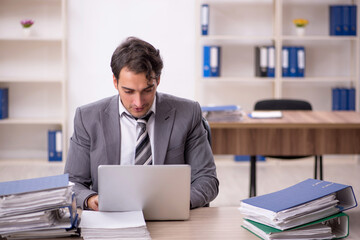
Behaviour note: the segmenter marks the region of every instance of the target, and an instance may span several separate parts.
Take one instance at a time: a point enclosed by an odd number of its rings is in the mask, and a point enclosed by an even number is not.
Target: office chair
[[[261,100],[255,103],[254,110],[307,110],[311,111],[312,107],[310,103],[306,101],[301,100],[283,99],[268,99],[264,100]],[[256,156],[251,156],[250,171],[250,197],[256,196]],[[315,155],[314,176],[317,180],[318,167],[319,165],[319,175],[321,181],[323,178],[322,155]],[[309,157],[311,156],[265,156],[268,157],[283,159],[296,159]]]
[[[204,127],[207,132],[207,136],[210,147],[212,146],[211,135],[211,131],[210,126],[206,118],[204,117],[202,117],[202,123]],[[204,207],[209,207],[210,205],[209,203],[203,206]]]

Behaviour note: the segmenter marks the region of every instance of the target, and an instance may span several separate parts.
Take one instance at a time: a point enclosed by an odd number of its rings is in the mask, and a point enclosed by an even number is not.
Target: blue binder
[[[48,133],[48,160],[51,161],[62,161],[62,132],[60,131],[53,131],[49,130]]]
[[[304,77],[305,75],[305,61],[305,47],[301,46],[299,47],[297,47],[297,77]]]
[[[297,77],[298,75],[298,64],[297,51],[297,47],[295,47],[291,46],[293,47],[288,47],[289,51],[289,77]]]
[[[348,92],[346,88],[340,88],[340,100],[339,104],[340,108],[339,110],[343,110],[341,111],[347,110],[348,106]]]
[[[329,19],[330,25],[329,23],[330,30],[329,28],[330,35],[336,36],[337,35],[343,35],[343,28],[342,24],[343,14],[342,6],[338,5],[330,5],[329,8]]]
[[[346,91],[348,91],[348,102],[347,100],[348,104],[348,108],[347,110],[351,111],[355,111],[356,107],[356,93],[355,88],[350,88]]]
[[[202,4],[201,9],[201,29],[202,35],[208,35],[209,21],[209,5],[207,4]]]
[[[203,62],[203,76],[206,77],[219,77],[220,75],[220,61],[221,47],[219,46],[204,46],[203,51],[203,55],[204,57]]]
[[[338,88],[333,88],[332,91],[332,109],[333,111],[337,111],[340,110],[340,89]]]
[[[342,7],[341,5],[342,11],[342,35],[346,35],[346,36],[350,35],[350,26],[351,28],[350,19],[350,6],[348,5],[343,5]]]
[[[19,180],[3,182],[0,182],[0,196],[3,196],[15,194],[20,194],[39,191],[48,190],[59,188],[67,187],[69,184],[69,174],[62,174],[53,176],[43,177],[28,179]]]
[[[268,64],[267,67],[267,77],[275,77],[275,47],[273,46],[268,46],[267,49]]]
[[[282,49],[282,76],[285,77],[289,77],[290,74],[289,73],[290,69],[289,71],[289,48],[287,46],[283,46]]]
[[[3,119],[8,118],[8,103],[9,105],[8,96],[8,88],[0,88],[0,119]]]
[[[217,111],[235,111],[240,109],[240,107],[236,105],[220,105],[218,106],[202,106],[201,108],[202,112]]]
[[[357,6],[355,5],[351,5],[350,7],[349,5],[350,11],[350,28],[349,35],[354,36],[358,35],[357,34]]]

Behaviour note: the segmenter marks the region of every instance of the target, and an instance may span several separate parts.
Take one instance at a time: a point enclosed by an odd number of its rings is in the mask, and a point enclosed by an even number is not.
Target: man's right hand
[[[89,197],[87,201],[87,205],[89,209],[91,209],[95,211],[96,211],[100,210],[98,208],[98,195],[94,195],[94,196]]]

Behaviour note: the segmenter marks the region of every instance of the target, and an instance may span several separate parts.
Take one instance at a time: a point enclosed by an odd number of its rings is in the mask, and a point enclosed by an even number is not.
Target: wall
[[[68,2],[68,124],[68,138],[73,134],[73,117],[77,107],[117,93],[112,84],[112,74],[110,66],[110,59],[115,48],[128,36],[136,36],[149,42],[159,49],[164,62],[164,67],[158,91],[164,92],[187,98],[193,99],[195,94],[194,86],[195,66],[195,27],[194,11],[195,5],[193,0],[170,1],[166,0],[151,1],[147,0],[109,0],[105,1],[97,0],[77,0]]]

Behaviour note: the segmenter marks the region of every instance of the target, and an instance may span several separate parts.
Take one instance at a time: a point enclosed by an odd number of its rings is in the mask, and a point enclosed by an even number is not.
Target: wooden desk
[[[330,112],[304,111],[283,111],[283,118],[279,119],[252,119],[244,115],[244,120],[240,122],[210,122],[212,138],[212,149],[214,154],[253,155],[281,155],[285,156],[308,155],[341,154],[360,154],[360,113],[356,112],[348,112],[344,111]]]
[[[335,112],[300,111],[283,111],[283,117],[280,119],[252,119],[244,115],[244,120],[240,122],[210,122],[212,141],[212,149],[214,154],[251,155],[250,168],[250,196],[256,196],[256,162],[255,155],[280,156],[320,156],[319,160],[322,165],[322,155],[327,154],[360,154],[360,113],[356,112],[339,111]],[[317,162],[316,160],[315,171],[315,177],[317,174]],[[322,179],[322,172],[320,171],[320,179]]]
[[[191,210],[191,216],[189,221],[173,221],[151,222],[147,222],[147,227],[151,235],[152,239],[179,239],[183,240],[190,239],[212,239],[216,240],[221,239],[258,239],[257,237],[241,227],[242,221],[242,216],[237,207],[206,207],[202,208]]]

